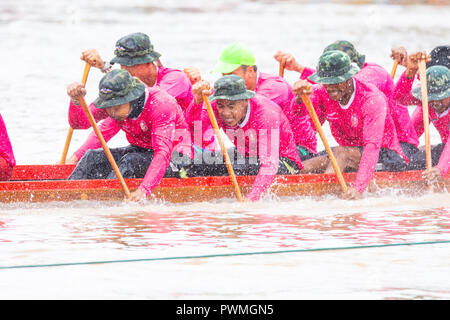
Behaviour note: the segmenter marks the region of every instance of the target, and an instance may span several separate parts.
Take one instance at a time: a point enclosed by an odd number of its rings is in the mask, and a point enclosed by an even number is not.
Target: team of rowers
[[[105,62],[94,48],[83,52],[81,59],[105,73],[99,84],[99,95],[89,108],[106,142],[121,130],[125,131],[129,146],[110,149],[123,178],[144,178],[141,184],[127,201],[138,201],[146,198],[164,177],[215,176],[228,174],[205,103],[210,104],[218,124],[234,147],[227,149],[236,175],[256,175],[252,188],[245,199],[256,202],[266,192],[277,174],[334,173],[334,169],[326,152],[317,152],[317,129],[301,97],[308,96],[321,123],[328,121],[332,134],[339,145],[331,149],[342,172],[357,171],[356,179],[342,196],[346,199],[358,199],[369,188],[375,171],[425,170],[423,176],[430,184],[445,176],[450,169],[450,145],[448,137],[450,128],[450,46],[436,47],[429,56],[422,52],[408,54],[404,48],[393,49],[391,57],[406,69],[395,84],[391,74],[375,63],[369,62],[347,41],[337,41],[326,47],[317,64],[317,70],[301,65],[292,54],[279,51],[273,56],[285,69],[299,72],[299,79],[291,86],[282,76],[263,73],[257,69],[253,52],[243,44],[233,43],[224,48],[213,70],[223,75],[211,86],[196,68],[187,68],[182,71],[164,67],[148,36],[142,33],[134,33],[117,40],[112,62]],[[116,176],[96,134],[92,132],[81,147],[66,162],[77,164],[69,179],[112,179]],[[432,147],[432,169],[426,169],[426,157],[424,149],[419,147],[419,138],[424,132],[424,127],[420,87],[411,88],[418,75],[419,61],[427,61],[426,76],[429,106],[429,118],[439,133],[442,143]],[[78,101],[87,94],[83,84],[76,82],[68,85],[67,92],[70,98],[69,115],[70,126],[75,129],[86,129],[92,126]],[[0,168],[3,178],[9,176],[5,168],[15,165],[12,150],[1,120]],[[411,117],[407,108],[410,104],[417,106]],[[119,64],[120,68],[112,69],[113,64]]]

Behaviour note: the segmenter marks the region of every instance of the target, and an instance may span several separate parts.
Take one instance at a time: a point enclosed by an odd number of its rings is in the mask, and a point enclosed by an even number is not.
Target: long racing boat
[[[10,181],[0,182],[0,202],[40,202],[86,200],[98,200],[119,201],[124,199],[124,193],[118,180],[67,180],[74,168],[74,165],[17,165],[14,170]],[[207,176],[205,177],[173,178],[164,178],[152,193],[152,198],[172,203],[209,201],[227,198],[231,199],[235,198],[234,189],[229,176]],[[303,174],[299,175],[277,175],[269,191],[273,195],[278,197],[289,196],[319,196],[342,193],[338,178],[333,174]],[[398,189],[410,194],[418,194],[427,192],[428,188],[422,177],[422,171],[406,171],[404,172],[375,172],[374,181],[377,188],[389,188]],[[244,196],[249,191],[255,178],[254,176],[237,176],[237,180]],[[447,175],[442,181],[434,186],[434,190],[438,192],[448,192],[450,188],[450,176]],[[143,179],[124,179],[130,191],[135,190],[141,183]],[[356,173],[343,173],[346,183],[351,183],[356,177]]]

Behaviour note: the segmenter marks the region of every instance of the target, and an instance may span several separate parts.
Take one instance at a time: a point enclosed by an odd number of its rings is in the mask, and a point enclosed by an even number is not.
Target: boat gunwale
[[[22,165],[16,167],[12,180],[0,182],[0,191],[28,190],[81,189],[121,189],[119,182],[115,179],[70,180],[66,180],[76,165]],[[177,178],[163,178],[157,187],[161,188],[182,187],[202,187],[225,186],[231,185],[231,180],[229,176],[203,176],[201,177]],[[277,175],[272,185],[297,184],[337,184],[338,180],[335,174],[299,174],[297,175]],[[422,181],[422,171],[405,171],[401,172],[374,172],[374,178],[376,182],[401,181],[405,182]],[[236,176],[240,186],[251,186],[255,180],[255,176]],[[132,189],[138,187],[143,179],[125,179],[128,187]],[[356,173],[343,173],[344,177],[347,183],[354,181],[356,177]]]

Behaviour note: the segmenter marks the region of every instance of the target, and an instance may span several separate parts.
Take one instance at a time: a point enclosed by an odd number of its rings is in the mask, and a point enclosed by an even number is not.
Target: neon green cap
[[[240,43],[232,43],[225,48],[222,52],[217,63],[212,71],[218,72],[223,74],[226,73],[231,73],[242,65],[252,66],[255,65],[255,58],[252,52],[249,48],[244,45]]]

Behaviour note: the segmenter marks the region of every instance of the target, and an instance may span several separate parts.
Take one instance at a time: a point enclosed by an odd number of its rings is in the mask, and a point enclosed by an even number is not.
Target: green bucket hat
[[[125,104],[138,98],[145,92],[145,85],[135,78],[130,75],[126,70],[120,69],[115,69],[108,73],[100,80],[99,87],[99,97],[94,102],[95,107],[100,109],[112,107],[118,105]]]
[[[210,101],[222,99],[227,100],[241,100],[248,99],[252,98],[255,94],[255,92],[246,89],[245,82],[243,78],[239,76],[235,75],[227,75],[220,78],[215,82],[214,87],[214,94],[210,97]]]
[[[319,62],[317,68],[317,72],[308,77],[308,79],[314,82],[324,84],[334,84],[346,81],[359,71],[358,67],[352,64],[349,56],[344,52],[336,50],[331,50],[323,53],[319,59]]]
[[[130,66],[152,62],[158,59],[162,55],[153,50],[153,46],[150,41],[149,37],[145,34],[141,33],[134,33],[123,37],[116,42],[115,52],[114,50],[115,57],[111,61],[111,63],[118,63],[121,65]]]
[[[240,43],[232,43],[225,48],[220,55],[219,60],[216,64],[212,71],[218,72],[223,74],[226,73],[231,73],[242,65],[251,66],[255,65],[255,59],[254,55],[250,49],[244,45]]]
[[[427,89],[428,101],[435,101],[444,99],[450,96],[450,70],[444,66],[440,66],[436,65],[431,67],[427,69],[426,74]],[[412,90],[412,95],[421,101],[421,88],[419,87]]]
[[[365,55],[360,54],[355,48],[353,44],[348,41],[344,40],[338,40],[331,44],[326,47],[323,52],[326,52],[332,50],[337,50],[342,51],[348,54],[352,62],[356,63],[360,68],[362,68],[365,62]]]

